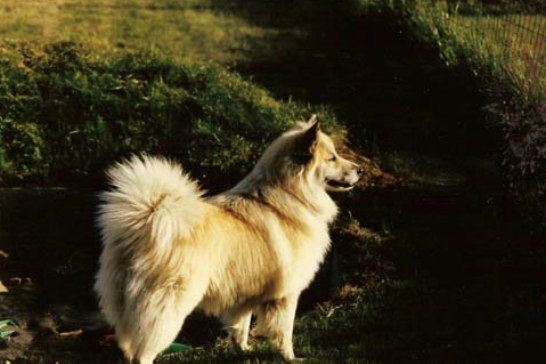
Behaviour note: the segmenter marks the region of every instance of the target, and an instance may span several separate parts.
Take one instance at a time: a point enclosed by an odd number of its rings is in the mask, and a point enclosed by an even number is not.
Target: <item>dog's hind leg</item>
[[[160,352],[168,347],[175,339],[183,324],[185,319],[189,314],[193,308],[187,309],[183,313],[173,309],[165,309],[154,312],[154,317],[146,327],[142,327],[137,331],[136,336],[133,342],[133,346],[135,349],[135,355],[132,360],[131,364],[152,364],[154,359]]]
[[[233,344],[237,346],[240,350],[247,350],[250,348],[248,344],[248,337],[250,329],[251,319],[252,315],[252,311],[247,309],[248,310],[232,310],[225,312],[222,316],[222,321],[226,327],[229,333],[230,338]]]
[[[139,310],[135,311],[135,315],[134,320],[139,322],[135,326],[132,335],[133,340],[132,342],[134,353],[132,364],[152,364],[155,357],[172,343],[181,329],[186,318],[195,308],[202,299],[206,286],[202,281],[197,282],[184,282],[174,288],[152,294],[153,299],[141,305]]]
[[[122,351],[126,361],[126,363],[130,364],[132,363],[133,355],[132,349],[131,340],[130,336],[124,333],[119,332],[119,330],[116,330],[116,336],[118,343],[118,345],[121,350]]]
[[[181,315],[172,308],[167,308],[163,308],[154,310],[151,317],[145,322],[141,322],[133,334],[132,349],[134,353],[131,364],[152,364],[154,358],[172,342],[176,337],[182,326],[186,316]]]
[[[265,335],[270,338],[281,354],[287,360],[292,360],[296,359],[294,354],[292,341],[294,321],[299,295],[295,295],[279,299],[266,302],[259,306],[257,310],[257,332]]]

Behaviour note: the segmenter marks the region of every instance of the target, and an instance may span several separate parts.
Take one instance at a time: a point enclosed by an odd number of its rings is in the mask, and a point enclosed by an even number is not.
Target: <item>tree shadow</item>
[[[255,51],[235,66],[235,70],[271,90],[279,97],[286,99],[294,98],[306,102],[326,104],[332,107],[348,127],[351,144],[367,154],[377,154],[376,145],[413,152],[441,154],[450,156],[483,153],[496,147],[496,137],[490,137],[494,132],[484,120],[482,109],[485,101],[471,72],[467,68],[449,69],[440,59],[438,49],[433,46],[417,42],[409,30],[405,29],[395,14],[372,8],[362,11],[356,1],[304,1],[256,2],[245,0],[213,0],[214,6],[237,15],[251,24],[274,30],[264,39],[254,39],[249,42],[262,42],[249,47]]]

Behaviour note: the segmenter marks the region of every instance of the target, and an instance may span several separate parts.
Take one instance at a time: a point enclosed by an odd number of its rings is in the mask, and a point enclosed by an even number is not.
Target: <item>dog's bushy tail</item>
[[[201,198],[203,192],[199,188],[196,182],[192,181],[179,165],[162,158],[143,156],[134,156],[128,160],[117,164],[107,172],[112,189],[101,195],[102,203],[100,207],[97,221],[105,248],[114,248],[129,252],[135,249],[146,249],[149,253],[161,255],[169,253],[173,241],[189,236],[196,225],[202,221],[205,213],[206,205]]]

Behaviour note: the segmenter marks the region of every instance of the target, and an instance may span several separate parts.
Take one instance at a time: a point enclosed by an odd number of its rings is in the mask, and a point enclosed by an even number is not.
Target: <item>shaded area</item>
[[[351,142],[369,155],[380,155],[391,149],[448,156],[476,154],[495,146],[494,125],[483,122],[484,116],[481,110],[485,102],[479,86],[469,69],[448,69],[439,58],[439,50],[429,44],[423,44],[410,33],[395,15],[370,5],[368,9],[360,9],[358,1],[292,1],[257,3],[246,0],[230,0],[217,2],[232,5],[227,8],[251,23],[277,30],[268,42],[279,48],[254,47],[246,62],[241,62],[234,68],[277,93],[280,97],[301,99],[334,106],[337,112],[351,129]]]
[[[472,193],[466,184],[460,186],[364,192],[347,205],[352,217],[365,225],[359,230],[345,230],[337,237],[336,244],[341,255],[342,271],[346,276],[345,285],[323,318],[317,318],[320,323],[310,334],[311,344],[322,348],[326,358],[338,360],[359,357],[382,362],[443,362],[447,361],[480,362],[502,362],[535,361],[546,353],[543,345],[546,335],[546,250],[538,237],[528,236],[519,223],[511,218],[501,196],[493,194],[486,200]],[[373,235],[373,231],[381,232],[383,239]],[[470,186],[479,181],[469,180]]]
[[[0,228],[1,250],[10,255],[0,261],[0,277],[10,291],[0,297],[1,316],[12,318],[19,324],[16,335],[9,341],[3,341],[0,350],[0,357],[13,360],[20,357],[19,362],[45,363],[54,360],[88,363],[96,362],[98,352],[101,361],[112,357],[112,351],[102,351],[98,332],[90,339],[85,335],[62,335],[86,327],[99,327],[96,315],[96,304],[92,289],[94,275],[100,250],[100,245],[93,227],[93,212],[95,204],[94,192],[62,189],[1,189],[0,194]]]
[[[380,161],[388,171],[404,173],[411,169],[408,183],[393,189],[370,189],[343,201],[354,219],[373,231],[382,232],[389,236],[387,247],[374,245],[355,250],[342,246],[354,240],[370,238],[340,234],[335,242],[345,268],[341,275],[360,277],[346,280],[368,289],[356,306],[345,304],[323,323],[325,328],[313,323],[316,333],[313,345],[324,348],[326,357],[352,359],[356,351],[369,360],[412,360],[419,361],[470,360],[503,361],[533,359],[544,355],[543,343],[546,336],[546,282],[546,249],[542,236],[531,234],[527,226],[521,225],[505,192],[497,163],[500,155],[500,122],[483,110],[485,103],[484,92],[468,68],[447,69],[439,59],[439,50],[428,44],[419,43],[389,13],[357,12],[353,2],[304,1],[254,6],[251,1],[233,0],[231,10],[254,23],[279,29],[279,36],[271,41],[287,46],[282,51],[251,58],[249,62],[238,65],[236,69],[285,97],[292,96],[333,105],[349,127],[351,144]],[[355,264],[357,254],[372,254],[375,258],[361,260],[366,266]],[[298,35],[287,42],[283,39],[289,31]],[[385,265],[394,264],[394,272],[385,270]]]

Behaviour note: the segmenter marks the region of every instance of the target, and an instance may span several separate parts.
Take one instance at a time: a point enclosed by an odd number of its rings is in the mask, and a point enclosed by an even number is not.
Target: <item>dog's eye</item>
[[[332,155],[328,160],[328,162],[332,162],[336,161],[337,157],[334,155]]]

